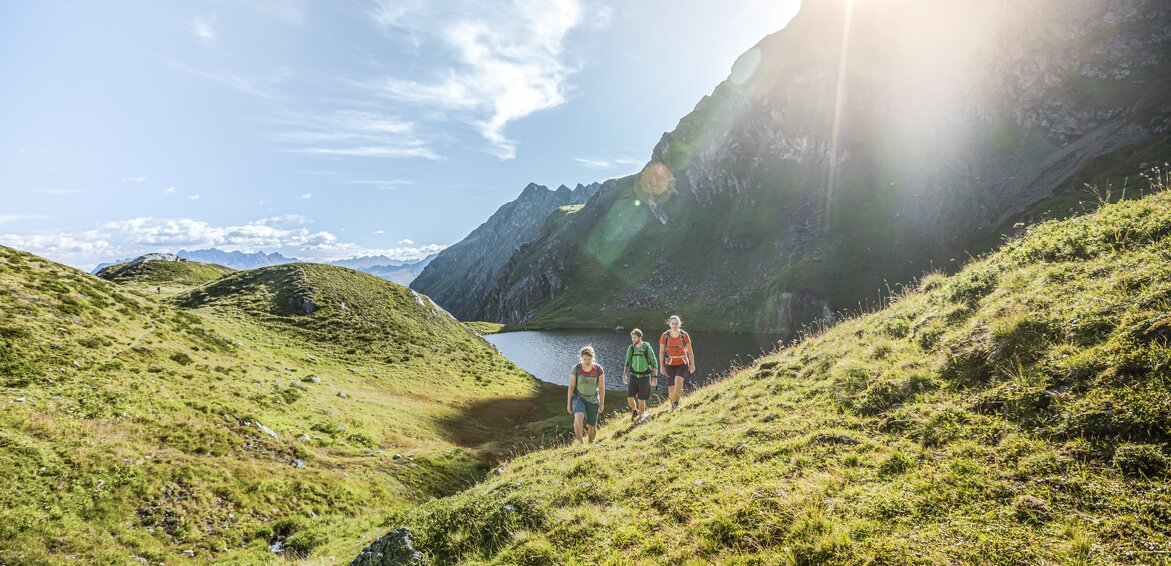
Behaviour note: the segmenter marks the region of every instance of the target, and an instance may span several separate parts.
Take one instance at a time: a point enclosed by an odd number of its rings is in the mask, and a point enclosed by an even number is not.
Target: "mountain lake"
[[[583,346],[592,345],[597,353],[597,360],[607,372],[607,389],[622,389],[622,371],[627,346],[631,344],[629,331],[577,330],[542,330],[496,333],[484,337],[517,366],[543,381],[559,385],[568,385],[571,368],[579,361],[578,353]],[[750,364],[757,358],[774,350],[779,336],[699,331],[689,331],[698,363],[694,374],[685,380],[685,390],[689,391],[707,384],[714,379],[727,376],[730,370]],[[654,348],[657,357],[659,353],[658,340],[661,330],[646,335]]]

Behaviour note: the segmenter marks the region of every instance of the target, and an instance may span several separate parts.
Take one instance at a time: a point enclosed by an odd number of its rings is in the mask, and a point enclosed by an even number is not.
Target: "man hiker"
[[[595,439],[598,416],[603,411],[605,393],[604,370],[600,365],[594,362],[595,352],[592,346],[584,346],[580,352],[580,362],[573,367],[571,371],[567,402],[567,410],[574,418],[574,427],[575,443],[582,443],[583,428],[588,427],[588,440],[591,445]]]
[[[651,388],[656,386],[658,365],[653,348],[643,340],[643,332],[636,328],[630,332],[632,343],[627,349],[623,375],[623,382],[628,385],[627,400],[632,412],[632,421],[637,421],[646,411],[646,403],[649,398]]]
[[[680,317],[673,314],[668,320],[669,329],[661,335],[659,364],[663,369],[669,395],[670,409],[673,410],[679,407],[679,401],[682,395],[684,376],[695,371],[695,357],[690,337],[681,327],[682,323]]]

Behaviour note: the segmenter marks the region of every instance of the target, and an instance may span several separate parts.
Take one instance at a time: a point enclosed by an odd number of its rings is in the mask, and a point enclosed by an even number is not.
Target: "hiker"
[[[603,411],[605,392],[604,370],[600,365],[594,362],[595,352],[592,346],[584,346],[580,352],[580,362],[572,368],[570,379],[567,403],[567,411],[574,416],[575,443],[582,443],[583,428],[588,426],[588,441],[592,444],[595,438],[598,416]]]
[[[673,410],[680,407],[679,401],[682,395],[684,376],[695,372],[695,357],[691,340],[687,332],[682,330],[681,318],[677,315],[673,315],[668,319],[669,329],[663,333],[660,339],[659,365],[663,370],[669,395],[670,409]]]
[[[628,348],[626,355],[623,376],[623,383],[628,385],[627,400],[632,412],[632,421],[637,421],[646,411],[646,403],[649,398],[651,388],[657,386],[657,374],[658,366],[653,348],[643,340],[643,334],[640,329],[636,328],[630,332],[632,343]]]

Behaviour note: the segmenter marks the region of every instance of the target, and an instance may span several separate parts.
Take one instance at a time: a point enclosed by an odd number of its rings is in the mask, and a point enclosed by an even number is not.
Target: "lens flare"
[[[641,172],[637,181],[639,190],[655,199],[660,199],[668,194],[674,186],[675,182],[675,178],[672,172],[665,164],[660,161],[655,161],[648,164]]]

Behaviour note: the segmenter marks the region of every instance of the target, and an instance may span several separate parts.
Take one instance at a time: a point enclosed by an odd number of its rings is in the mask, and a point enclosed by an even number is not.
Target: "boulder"
[[[349,566],[390,566],[423,563],[423,555],[412,547],[412,532],[406,528],[398,528],[374,541],[351,562]]]

